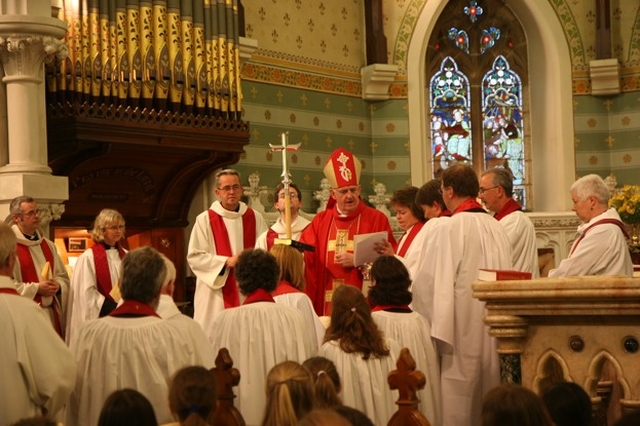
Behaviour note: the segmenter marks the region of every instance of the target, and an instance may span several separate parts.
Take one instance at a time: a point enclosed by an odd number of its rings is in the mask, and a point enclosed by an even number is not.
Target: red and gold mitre
[[[340,188],[342,187],[358,185],[361,173],[362,165],[355,155],[343,148],[338,148],[330,156],[323,170],[325,176],[328,180],[332,188]]]

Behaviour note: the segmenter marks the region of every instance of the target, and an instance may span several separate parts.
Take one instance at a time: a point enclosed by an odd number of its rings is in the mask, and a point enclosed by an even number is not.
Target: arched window
[[[531,187],[529,134],[527,118],[527,46],[524,32],[518,20],[508,7],[501,0],[451,0],[445,7],[430,38],[427,55],[429,61],[426,67],[427,72],[432,168],[435,178],[452,162],[468,162],[479,172],[495,167],[509,168],[514,177],[514,196],[523,206],[527,207],[527,195]]]

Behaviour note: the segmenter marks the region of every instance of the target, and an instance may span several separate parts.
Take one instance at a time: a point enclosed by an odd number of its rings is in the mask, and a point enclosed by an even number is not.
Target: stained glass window
[[[514,177],[514,197],[527,208],[531,184],[528,158],[530,154],[526,115],[527,59],[526,40],[523,29],[509,8],[501,0],[451,0],[444,8],[432,33],[427,54],[429,90],[429,114],[432,169],[434,177],[438,177],[442,170],[454,162],[465,162],[472,165],[479,174],[492,167],[503,167],[509,169]]]
[[[431,133],[433,169],[436,173],[445,168],[453,161],[465,161],[469,162],[472,160],[471,143],[472,137],[471,133],[470,118],[469,82],[467,77],[458,70],[458,66],[450,56],[443,60],[441,70],[433,76],[430,83],[431,93]]]

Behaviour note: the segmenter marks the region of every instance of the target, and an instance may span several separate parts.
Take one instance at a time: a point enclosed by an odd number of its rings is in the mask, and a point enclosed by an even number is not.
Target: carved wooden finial
[[[399,391],[399,398],[396,403],[399,407],[398,411],[392,416],[388,423],[388,426],[431,426],[426,417],[418,410],[419,399],[417,397],[417,391],[425,388],[426,383],[426,379],[424,375],[421,371],[416,371],[416,364],[408,348],[402,348],[396,364],[397,369],[390,372],[388,377],[388,381],[390,389]]]
[[[233,401],[235,397],[232,389],[239,384],[241,376],[239,370],[233,367],[233,361],[227,349],[221,347],[215,361],[215,367],[209,371],[216,377],[218,394],[218,403],[214,418],[214,423],[217,424],[233,426],[245,426],[244,420],[241,414],[234,405]]]

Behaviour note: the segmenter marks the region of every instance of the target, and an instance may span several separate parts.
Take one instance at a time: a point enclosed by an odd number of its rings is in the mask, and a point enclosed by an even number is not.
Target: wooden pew
[[[233,387],[237,386],[240,380],[240,374],[239,370],[233,367],[233,361],[227,349],[223,348],[219,350],[215,363],[216,367],[210,370],[217,380],[218,400],[216,411],[213,418],[216,425],[235,426],[245,426],[245,422],[240,412],[234,405],[234,398]]]
[[[390,389],[399,391],[399,398],[396,403],[399,407],[398,411],[392,416],[387,425],[390,426],[431,426],[428,420],[417,408],[419,401],[416,394],[418,390],[424,389],[427,380],[421,371],[416,371],[416,364],[408,348],[403,348],[397,361],[397,369],[390,372],[388,377],[388,381]]]

